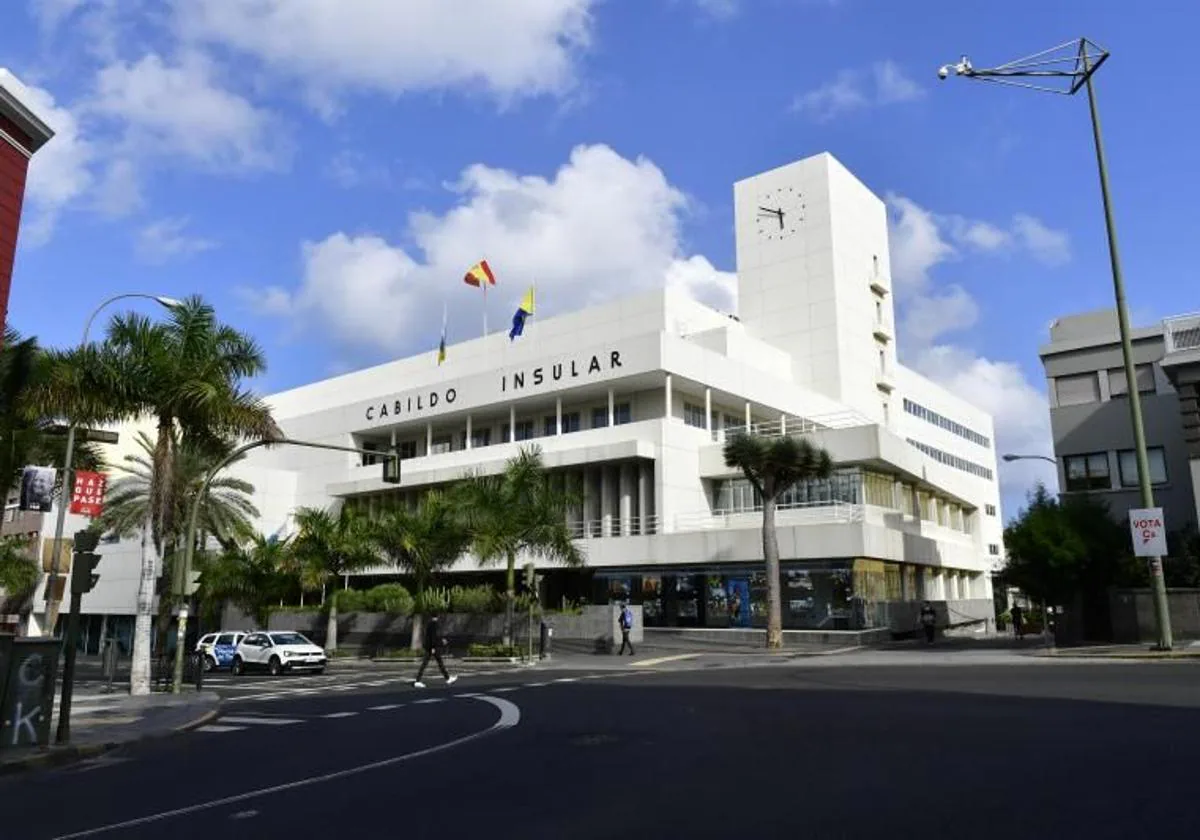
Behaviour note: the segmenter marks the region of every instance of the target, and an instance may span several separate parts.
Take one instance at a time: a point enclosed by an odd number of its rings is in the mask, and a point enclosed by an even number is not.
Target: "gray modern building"
[[[1125,519],[1130,508],[1141,507],[1133,433],[1128,403],[1129,388],[1123,363],[1116,312],[1110,309],[1062,317],[1051,326],[1049,343],[1038,351],[1047,375],[1054,451],[1058,465],[1060,490],[1064,493],[1091,493],[1105,498],[1115,518]],[[1200,518],[1195,489],[1200,483],[1200,415],[1197,408],[1197,391],[1200,386],[1200,314],[1167,319],[1159,325],[1132,329],[1136,387],[1141,398],[1150,470],[1156,504],[1162,507],[1169,531],[1196,524]]]

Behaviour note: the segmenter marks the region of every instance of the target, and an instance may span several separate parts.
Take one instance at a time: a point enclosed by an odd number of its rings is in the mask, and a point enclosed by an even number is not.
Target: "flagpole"
[[[487,300],[487,291],[488,283],[485,278],[481,283],[483,290],[483,334],[486,338],[488,334],[488,323]]]

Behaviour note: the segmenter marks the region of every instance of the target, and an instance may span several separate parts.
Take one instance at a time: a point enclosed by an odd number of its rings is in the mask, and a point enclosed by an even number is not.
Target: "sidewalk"
[[[1160,651],[1147,644],[1093,645],[1074,647],[1051,648],[1038,652],[1038,655],[1063,659],[1126,659],[1149,660],[1193,660],[1200,661],[1200,642],[1183,641],[1177,642],[1171,651]]]
[[[57,725],[58,704],[56,699],[51,730],[51,746],[4,750],[0,752],[0,775],[35,769],[60,766],[98,755],[114,748],[139,741],[168,735],[200,726],[216,716],[220,701],[216,693],[191,691],[176,695],[165,693],[136,696],[121,693],[103,694],[75,694],[72,703],[70,744],[58,745],[53,743]]]

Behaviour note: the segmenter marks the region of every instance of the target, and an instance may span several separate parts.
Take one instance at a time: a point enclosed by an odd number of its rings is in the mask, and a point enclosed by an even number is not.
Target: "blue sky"
[[[6,4],[0,35],[0,62],[21,77],[59,135],[34,161],[10,308],[12,325],[53,345],[73,342],[90,306],[107,294],[130,290],[206,295],[225,319],[254,334],[267,350],[271,371],[256,385],[269,392],[436,345],[443,300],[451,307],[451,339],[478,331],[478,302],[460,280],[464,267],[485,254],[501,274],[491,321],[501,325],[532,279],[546,314],[668,283],[727,307],[733,260],[731,184],[737,179],[823,150],[835,154],[892,207],[894,272],[901,307],[903,359],[995,413],[1001,450],[1050,451],[1038,347],[1055,315],[1111,305],[1112,294],[1086,101],[934,77],[936,68],[967,52],[978,67],[1003,62],[1085,34],[1114,52],[1097,79],[1131,305],[1141,323],[1197,307],[1185,244],[1195,238],[1193,149],[1200,118],[1170,81],[1188,77],[1187,52],[1164,48],[1163,32],[1194,29],[1200,10],[1184,0],[1157,2],[1152,16],[1118,0],[1065,4],[852,0],[130,0],[31,0]],[[1003,470],[1008,515],[1045,465],[1019,464]]]

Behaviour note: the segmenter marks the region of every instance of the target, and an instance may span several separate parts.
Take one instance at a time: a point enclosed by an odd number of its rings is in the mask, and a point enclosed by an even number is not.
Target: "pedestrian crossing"
[[[219,687],[223,690],[241,690],[270,689],[265,691],[225,698],[223,703],[258,702],[315,695],[333,692],[347,692],[368,688],[383,688],[391,686],[411,686],[414,678],[406,674],[384,679],[363,680],[334,684],[338,677],[321,677],[319,683],[306,682],[298,685],[288,678],[286,683],[281,683],[279,678],[273,681],[256,681],[252,683],[222,683]],[[517,673],[526,670],[525,667],[482,671],[472,671],[461,676],[473,679]]]

